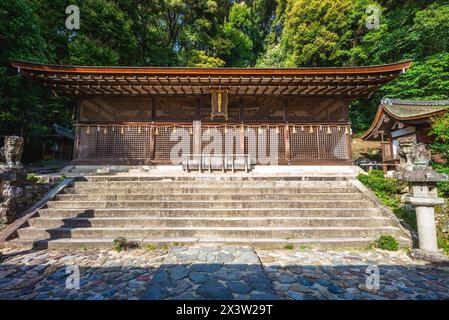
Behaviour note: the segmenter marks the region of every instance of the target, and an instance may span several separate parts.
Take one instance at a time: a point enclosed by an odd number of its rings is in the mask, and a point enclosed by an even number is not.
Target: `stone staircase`
[[[107,176],[92,176],[74,182],[71,186],[65,189],[28,221],[28,226],[17,230],[18,237],[10,241],[10,245],[46,248],[86,248],[95,247],[110,248],[114,239],[121,236],[131,241],[161,245],[176,243],[206,243],[247,244],[264,248],[282,248],[286,246],[332,248],[364,247],[384,233],[393,235],[405,245],[409,243],[406,232],[400,227],[397,220],[382,213],[371,200],[348,180],[325,178],[309,181],[296,178],[248,178],[217,180],[217,178],[203,179],[185,176],[171,178]]]

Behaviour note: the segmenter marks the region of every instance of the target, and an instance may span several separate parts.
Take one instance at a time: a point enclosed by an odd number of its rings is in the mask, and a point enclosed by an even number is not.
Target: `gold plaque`
[[[224,117],[227,121],[228,119],[228,115],[227,111],[228,105],[228,90],[211,90],[211,106],[212,108],[211,113],[211,117],[212,121],[215,117]]]

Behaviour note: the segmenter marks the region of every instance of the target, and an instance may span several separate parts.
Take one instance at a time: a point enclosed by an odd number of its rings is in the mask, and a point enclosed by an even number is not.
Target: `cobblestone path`
[[[168,250],[133,250],[118,253],[112,250],[58,251],[40,251],[0,250],[0,299],[86,299],[90,300],[113,299],[296,299],[300,300],[317,299],[449,299],[449,267],[430,264],[412,259],[404,252],[368,251],[271,250],[256,250],[248,247],[193,246],[189,247],[173,247]],[[370,286],[373,277],[370,271],[379,269],[379,288]],[[73,280],[79,274],[79,288],[71,286]]]

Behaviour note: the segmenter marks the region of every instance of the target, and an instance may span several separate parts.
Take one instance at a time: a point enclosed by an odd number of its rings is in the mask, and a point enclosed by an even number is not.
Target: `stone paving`
[[[261,265],[258,257],[253,248],[249,247],[217,247],[194,247],[186,248],[180,247],[172,249],[165,260],[164,264],[154,276],[148,287],[148,291],[144,294],[143,299],[218,299],[222,300],[239,299],[273,300],[277,299],[271,283]]]
[[[412,259],[404,252],[390,252],[378,250],[362,251],[275,250],[257,250],[247,247],[193,246],[189,247],[173,247],[168,250],[132,250],[119,253],[111,250],[56,251],[50,250],[0,250],[0,299],[82,299],[91,300],[114,299],[292,299],[299,300],[326,299],[449,299],[449,267],[434,265]],[[366,287],[369,266],[378,266],[380,273],[379,289]],[[81,286],[77,289],[66,288],[73,273],[73,266],[78,266]]]
[[[405,252],[391,252],[378,250],[366,251],[337,251],[333,252],[321,251],[269,251],[259,250],[258,254],[278,296],[282,299],[309,300],[382,300],[399,299],[403,300],[416,299],[449,299],[449,267],[434,266],[421,261],[412,260]],[[379,285],[377,290],[373,282],[367,281],[373,267],[377,267],[379,272]]]

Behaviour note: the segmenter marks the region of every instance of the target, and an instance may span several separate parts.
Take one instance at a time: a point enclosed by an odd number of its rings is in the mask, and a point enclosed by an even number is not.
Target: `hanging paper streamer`
[[[99,127],[98,125],[97,130],[99,133],[101,129],[100,130],[100,126]]]
[[[304,131],[304,126],[301,126],[301,131]]]
[[[141,131],[141,126],[139,126],[138,128],[138,132],[140,135]]]
[[[121,130],[121,134],[124,134],[124,127],[122,125]]]
[[[312,134],[314,133],[313,127],[311,126],[310,125],[309,133]]]
[[[192,127],[190,127],[189,130],[189,134],[192,135],[193,133]]]
[[[349,134],[349,132],[348,127],[345,127],[345,134]]]
[[[91,127],[87,126],[86,134],[90,134],[90,128]]]
[[[173,130],[173,131],[171,132],[176,133],[176,125],[175,127],[174,125]]]
[[[112,127],[112,132],[115,132],[115,126]]]
[[[276,127],[276,134],[279,134],[279,127]]]
[[[327,128],[327,134],[330,135],[332,133],[329,125]]]
[[[293,126],[293,133],[296,134],[297,133],[296,128],[297,127]]]
[[[159,135],[159,131],[157,126],[155,130],[155,135]]]
[[[104,134],[107,134],[108,130],[107,132],[107,126],[105,126],[104,129]]]

